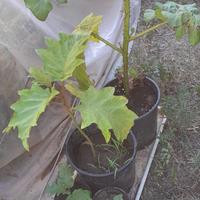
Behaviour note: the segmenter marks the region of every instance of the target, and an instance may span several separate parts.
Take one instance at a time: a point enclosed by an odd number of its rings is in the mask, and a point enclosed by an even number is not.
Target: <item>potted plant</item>
[[[46,42],[48,48],[37,51],[43,62],[43,66],[41,69],[31,68],[30,75],[33,79],[33,83],[30,89],[26,89],[19,91],[20,99],[14,104],[11,107],[14,113],[7,127],[4,131],[7,132],[14,128],[18,127],[18,134],[25,148],[28,150],[28,144],[27,140],[29,136],[31,128],[37,125],[38,118],[52,100],[59,98],[63,105],[63,109],[72,120],[77,130],[69,136],[66,143],[68,160],[71,164],[82,176],[88,184],[96,190],[111,185],[120,186],[126,190],[130,188],[134,179],[134,160],[136,149],[136,143],[135,138],[130,129],[140,120],[142,124],[141,128],[136,128],[138,140],[145,138],[149,133],[148,143],[155,137],[155,133],[147,125],[148,117],[152,111],[155,118],[148,124],[156,123],[156,117],[157,107],[159,100],[159,89],[153,81],[146,77],[135,81],[130,75],[137,73],[133,70],[131,74],[128,65],[128,52],[129,42],[150,32],[168,23],[176,32],[177,38],[181,38],[185,33],[189,35],[189,41],[193,44],[199,43],[200,38],[199,26],[200,22],[199,12],[195,5],[186,5],[184,6],[171,2],[163,4],[157,4],[156,10],[147,10],[145,13],[145,20],[159,19],[163,22],[133,36],[130,35],[130,0],[124,0],[124,32],[123,43],[120,48],[102,38],[98,33],[98,27],[101,21],[101,17],[92,15],[87,16],[70,35],[60,34],[58,40],[47,39]],[[122,75],[118,79],[114,89],[113,87],[107,87],[100,89],[96,89],[86,73],[86,68],[84,60],[84,51],[87,46],[87,41],[102,41],[122,55],[123,59]],[[137,115],[126,107],[127,102],[129,108],[132,100],[131,92],[138,84],[140,88],[145,85],[151,85],[155,97],[149,111],[144,114],[137,119]],[[80,105],[73,107],[66,97],[66,92],[69,92],[80,100]],[[75,110],[80,112],[82,121],[80,128],[78,122],[75,117]],[[83,151],[87,156],[83,159],[90,159],[86,162],[81,160]],[[29,6],[33,6],[37,1],[26,0],[26,2],[32,2]],[[45,3],[44,7],[49,7],[49,1],[39,1]],[[144,143],[139,146],[142,147],[147,144],[146,138]],[[144,133],[138,131],[145,129],[149,131]],[[116,96],[114,94],[126,96],[129,100],[122,96]],[[141,95],[146,96],[145,91]],[[86,164],[90,168],[85,169]],[[98,174],[95,170],[101,170]],[[91,173],[93,169],[96,173]],[[99,156],[99,154],[106,156]]]
[[[101,21],[101,17],[90,14],[77,27],[72,34],[67,35],[63,33],[59,34],[59,40],[46,39],[47,48],[37,50],[37,52],[43,62],[42,68],[31,68],[29,74],[32,79],[32,85],[29,89],[24,89],[18,92],[20,99],[10,107],[14,112],[12,117],[7,127],[4,131],[8,132],[12,129],[18,128],[18,135],[22,142],[25,149],[29,150],[28,140],[31,128],[37,125],[37,121],[48,105],[52,101],[58,101],[62,104],[63,109],[72,121],[78,133],[74,133],[69,136],[67,142],[67,155],[70,163],[86,181],[94,191],[108,185],[114,185],[118,186],[123,185],[123,187],[129,189],[134,181],[134,162],[136,151],[136,141],[134,136],[130,130],[137,115],[126,107],[127,99],[122,96],[114,96],[114,88],[108,87],[100,89],[96,89],[86,73],[86,68],[84,58],[84,51],[87,46],[87,42],[94,39],[92,34],[98,31],[98,26]],[[68,99],[66,93],[69,92],[80,100],[80,105],[73,107]],[[75,116],[75,111],[79,111],[81,115],[81,128]],[[91,124],[96,124],[96,129],[89,129]],[[77,158],[86,158],[91,160],[82,160]],[[89,171],[87,171],[88,166],[90,166]]]
[[[65,164],[60,164],[58,168],[58,175],[56,179],[52,184],[48,185],[47,189],[46,190],[49,195],[54,196],[55,196],[54,200],[78,200],[82,199],[87,200],[92,200],[92,195],[90,191],[85,189],[79,188],[74,188],[74,172],[70,166]]]
[[[103,200],[101,199],[110,200],[128,200],[128,196],[127,195],[121,188],[111,187],[105,188],[101,190],[98,191],[92,198],[92,194],[89,190],[85,189],[84,190],[82,185],[82,187],[78,186],[75,180],[77,178],[74,176],[74,172],[70,166],[62,163],[58,167],[58,174],[56,180],[52,183],[47,186],[46,191],[49,195],[54,196],[54,200],[82,200],[80,199],[89,200]]]
[[[171,1],[169,1],[163,4],[157,3],[154,10],[148,8],[145,12],[144,17],[147,22],[154,19],[161,22],[135,35],[131,35],[130,18],[130,0],[123,0],[124,4],[124,17],[123,40],[119,47],[113,44],[101,37],[97,31],[92,33],[93,38],[96,38],[112,48],[120,54],[123,58],[123,63],[122,68],[119,72],[117,78],[109,83],[108,85],[115,87],[115,95],[125,95],[128,99],[128,108],[136,112],[139,117],[136,119],[132,129],[138,141],[138,149],[144,148],[145,146],[149,144],[155,139],[157,130],[157,109],[160,98],[160,90],[156,83],[150,78],[143,75],[137,75],[136,69],[129,67],[128,59],[129,55],[128,51],[130,42],[164,26],[170,26],[174,31],[175,29],[177,39],[183,38],[183,35],[188,34],[189,42],[193,45],[199,44],[200,39],[199,26],[200,22],[199,11],[195,4],[181,5]],[[45,20],[52,8],[50,1],[42,1],[33,3],[31,0],[25,0],[26,5],[30,8],[35,16],[42,20]],[[39,3],[41,9],[35,9],[39,7]]]

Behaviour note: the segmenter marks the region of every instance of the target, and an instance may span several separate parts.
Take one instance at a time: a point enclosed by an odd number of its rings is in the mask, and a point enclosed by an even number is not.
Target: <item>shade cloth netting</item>
[[[100,29],[101,35],[110,41],[116,44],[121,40],[122,32],[122,17],[123,0],[69,0],[67,5],[59,5],[54,1],[54,8],[45,22],[39,22],[24,5],[23,0],[1,0],[0,3],[0,133],[5,128],[12,113],[9,107],[17,98],[17,90],[25,87],[27,80],[27,72],[30,66],[41,66],[41,62],[35,52],[35,49],[44,47],[44,36],[56,38],[59,32],[63,32],[70,33],[83,17],[91,13],[98,15],[103,15],[103,22]],[[34,200],[38,199],[41,191],[46,182],[53,162],[65,134],[69,123],[65,120],[66,116],[59,104],[53,103],[48,107],[46,111],[39,120],[38,126],[33,128],[29,139],[30,151],[26,152],[17,136],[17,131],[7,135],[0,134],[0,200]],[[96,83],[98,87],[101,87],[105,81],[112,78],[115,70],[115,67],[119,65],[120,61],[119,55],[111,49],[100,42],[101,43],[90,43],[86,53],[87,70],[90,76]],[[140,0],[131,0],[131,8],[132,16],[131,23],[135,28],[138,19],[140,8]],[[42,199],[51,199],[46,194]]]

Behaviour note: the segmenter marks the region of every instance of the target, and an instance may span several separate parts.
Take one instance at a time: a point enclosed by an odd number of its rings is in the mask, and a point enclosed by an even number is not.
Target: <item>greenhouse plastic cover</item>
[[[59,32],[63,32],[70,33],[83,17],[91,13],[103,16],[103,20],[100,30],[100,34],[108,40],[116,44],[122,39],[122,18],[123,0],[69,0],[67,4],[58,5],[54,0],[54,8],[45,22],[38,21],[25,6],[22,0],[0,0],[0,96],[0,132],[5,128],[12,113],[9,106],[17,100],[17,90],[24,88],[28,80],[27,71],[30,66],[41,66],[41,62],[35,52],[35,49],[44,47],[44,37],[50,37],[57,38]],[[53,103],[48,107],[46,111],[39,120],[38,126],[33,128],[29,139],[30,151],[26,152],[17,136],[16,130],[7,135],[0,134],[0,200],[34,200],[38,199],[43,188],[47,181],[48,175],[65,134],[64,127],[69,126],[66,117],[59,104]],[[87,70],[90,76],[95,82],[97,87],[101,87],[105,82],[113,78],[116,67],[120,65],[120,56],[109,47],[101,43],[90,43],[86,53]],[[140,0],[131,0],[131,9],[132,15],[131,24],[135,29],[140,11]],[[45,195],[41,199],[51,199],[49,196]]]

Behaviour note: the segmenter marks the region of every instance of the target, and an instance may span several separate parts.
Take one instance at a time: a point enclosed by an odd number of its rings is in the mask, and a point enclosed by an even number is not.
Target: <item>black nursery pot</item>
[[[113,200],[113,197],[116,195],[122,194],[123,196],[123,200],[129,200],[128,196],[125,191],[120,188],[116,187],[105,187],[107,188],[103,188],[103,189],[96,192],[93,198],[93,200]]]
[[[123,166],[116,171],[116,173],[112,172],[108,173],[102,172],[104,173],[99,173],[89,172],[85,170],[81,169],[81,168],[78,164],[78,160],[77,150],[80,146],[85,140],[81,134],[77,131],[74,131],[68,138],[66,142],[66,153],[67,159],[68,161],[71,165],[78,173],[78,174],[85,184],[88,185],[93,194],[97,191],[103,188],[110,186],[119,187],[123,189],[128,192],[131,188],[134,182],[135,178],[135,160],[136,150],[137,146],[135,137],[133,133],[131,132],[128,137],[127,140],[128,143],[131,148],[131,156]],[[88,129],[84,130],[86,134],[90,137],[91,134],[94,138],[94,133],[89,130],[91,128],[86,128]]]
[[[139,117],[135,120],[134,125],[132,128],[133,133],[135,134],[137,141],[137,149],[139,150],[144,148],[150,144],[155,140],[157,132],[157,119],[158,107],[160,100],[160,90],[158,86],[155,81],[154,81],[148,77],[145,77],[143,81],[143,86],[134,86],[134,89],[130,91],[130,94],[128,100],[128,108],[137,113]],[[144,105],[146,100],[148,101],[148,98],[153,98],[152,102],[154,103],[147,110],[141,114],[139,110],[141,109],[142,105]],[[105,87],[112,86],[116,88],[115,93],[117,95],[124,95],[118,91],[118,81],[119,80],[115,79],[113,81],[109,82]],[[151,93],[153,97],[149,96],[145,97],[147,93]]]

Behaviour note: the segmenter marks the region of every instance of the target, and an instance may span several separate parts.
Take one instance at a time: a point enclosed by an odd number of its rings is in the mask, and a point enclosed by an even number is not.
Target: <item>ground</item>
[[[194,47],[189,44],[186,37],[177,42],[172,30],[168,28],[164,28],[134,42],[134,46],[130,62],[135,66],[142,70],[158,82],[160,86],[162,95],[161,104],[163,108],[163,112],[167,115],[168,121],[166,126],[154,161],[142,196],[142,200],[200,200],[200,113],[199,115],[200,107],[200,44]],[[156,1],[154,0],[142,0],[142,10],[152,7]],[[184,0],[175,2],[184,3],[197,3],[200,8],[200,1],[195,1]],[[146,25],[141,19],[139,23],[138,31],[144,29]]]

